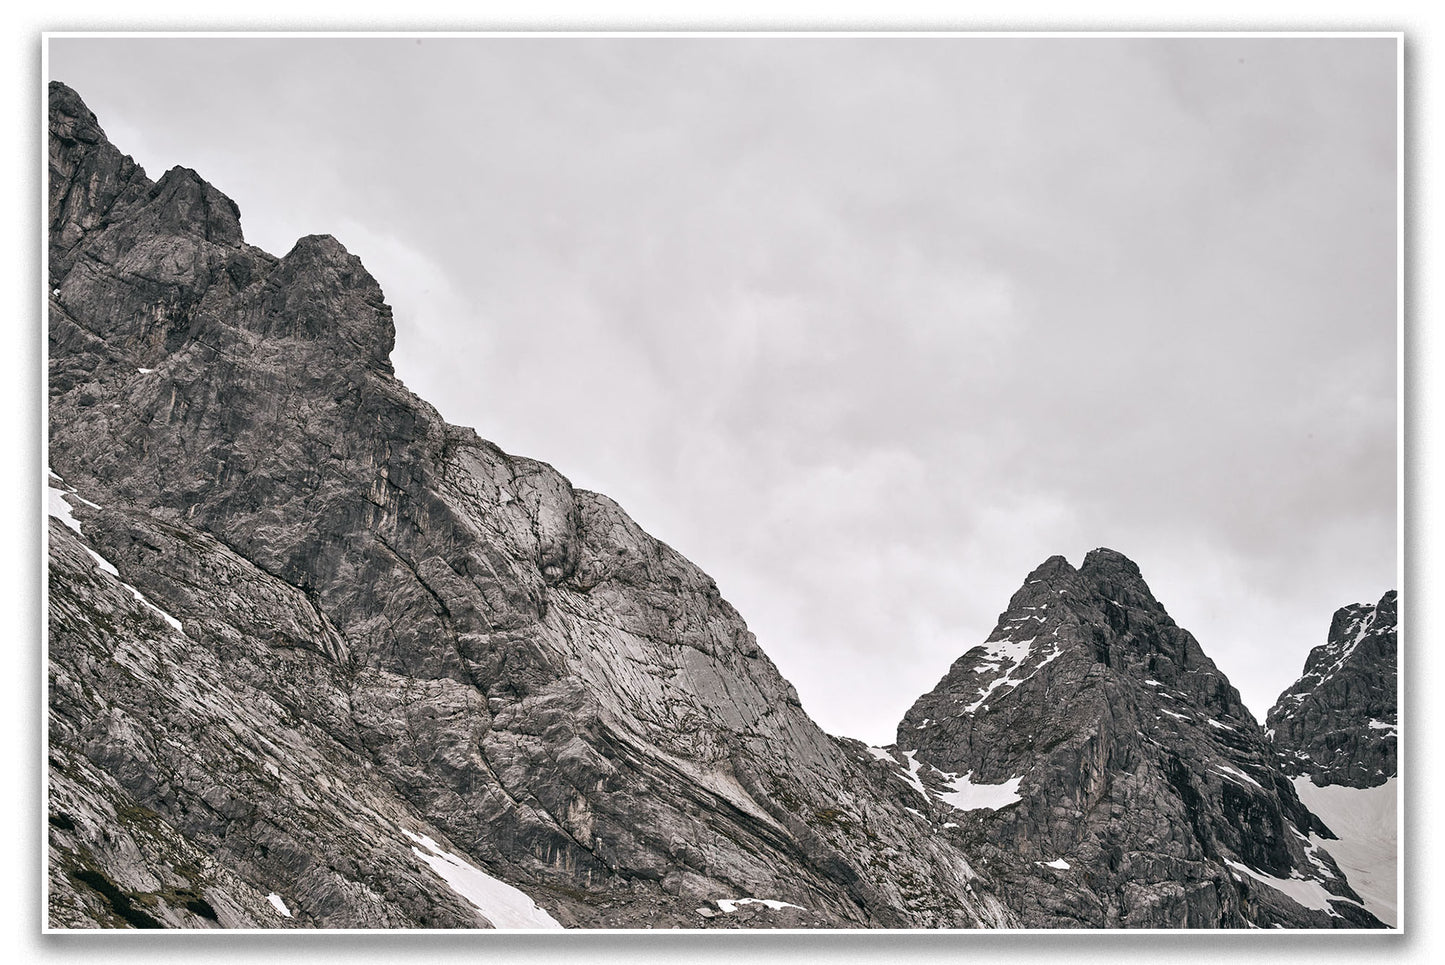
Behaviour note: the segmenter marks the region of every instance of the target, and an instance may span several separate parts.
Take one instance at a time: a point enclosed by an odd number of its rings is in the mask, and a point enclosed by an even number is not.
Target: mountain
[[[961,805],[953,834],[992,876],[1026,925],[1040,927],[1376,927],[1380,924],[1363,906],[1328,853],[1309,839],[1325,827],[1302,803],[1257,722],[1193,636],[1176,625],[1153,595],[1133,562],[1113,550],[1097,549],[1076,569],[1060,556],[1051,557],[1029,575],[984,643],[961,656],[933,690],[919,698],[900,722],[892,758],[933,783],[933,796]]]
[[[1333,617],[1326,642],[1310,651],[1301,677],[1283,692],[1266,716],[1266,724],[1279,755],[1279,765],[1286,774],[1310,776],[1317,785],[1341,785],[1359,788],[1378,786],[1397,774],[1397,592],[1389,591],[1375,605],[1355,604],[1340,608]]]
[[[510,454],[451,424],[393,377],[391,312],[375,279],[334,237],[307,236],[279,258],[244,243],[238,206],[190,169],[174,168],[155,181],[111,144],[75,91],[55,83],[49,88],[49,258],[48,903],[52,927],[1000,927],[1017,923],[961,849],[851,745],[822,733],[710,577],[643,531],[608,497],[577,489],[549,465]]]
[[[190,169],[176,167],[155,181],[110,142],[74,90],[49,86],[49,461],[47,899],[50,927],[323,928],[1378,927],[1324,845],[1332,831],[1304,805],[1269,740],[1192,636],[1175,626],[1126,557],[1097,549],[1077,569],[1055,556],[1032,573],[984,644],[971,650],[905,715],[893,748],[823,734],[712,580],[602,495],[577,489],[548,464],[510,454],[445,420],[394,377],[392,313],[377,282],[336,238],[308,235],[280,258],[245,243],[237,205]]]
[[[1397,591],[1389,591],[1374,605],[1356,603],[1339,609],[1333,616],[1326,642],[1309,653],[1302,676],[1282,693],[1265,718],[1282,772],[1291,775],[1299,796],[1326,824],[1329,834],[1310,839],[1331,852],[1372,913],[1392,925],[1397,921],[1398,789],[1397,742]]]

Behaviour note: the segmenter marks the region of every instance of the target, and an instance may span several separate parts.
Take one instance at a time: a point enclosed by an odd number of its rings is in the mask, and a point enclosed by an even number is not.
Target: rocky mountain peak
[[[1325,643],[1310,650],[1301,677],[1282,693],[1265,718],[1279,771],[1290,776],[1299,796],[1330,831],[1324,838],[1310,840],[1330,851],[1373,913],[1393,925],[1398,919],[1397,865],[1398,845],[1398,759],[1397,592],[1391,590],[1375,604],[1356,603],[1338,609],[1331,620]]]
[[[1078,572],[1066,558],[1060,555],[1054,555],[1042,562],[1029,573],[1024,582],[1010,599],[1009,608],[1013,610],[1058,600],[1072,593],[1077,600],[1085,594],[1084,584],[1080,580]]]
[[[1079,570],[1081,579],[1090,586],[1093,595],[1097,598],[1141,609],[1163,612],[1163,608],[1154,597],[1137,564],[1126,556],[1113,550],[1100,548],[1088,552]]]
[[[49,84],[49,157],[50,263],[52,284],[62,276],[72,262],[76,245],[85,234],[101,226],[112,212],[144,199],[152,185],[132,158],[122,154],[106,138],[96,118],[72,89],[56,81]]]
[[[201,239],[226,247],[240,247],[243,242],[239,208],[234,201],[203,180],[193,169],[177,166],[167,171],[151,190],[149,199],[153,204],[158,229],[170,234],[197,234]]]
[[[549,464],[513,455],[444,420],[391,373],[392,314],[374,277],[332,236],[305,236],[280,259],[242,241],[236,205],[185,167],[154,183],[106,141],[74,93],[56,87],[52,104],[49,353],[51,503],[49,584],[50,917],[57,927],[471,927],[522,923],[593,927],[879,926],[1010,926],[1017,921],[955,843],[852,749],[821,732],[710,577],[640,528],[612,500],[576,489]]]
[[[1232,687],[1187,631],[1179,628],[1155,599],[1134,562],[1113,550],[1093,550],[1078,571],[1056,556],[1031,573],[985,641],[959,657],[933,691],[920,697],[899,724],[897,747],[920,773],[926,764],[980,805],[958,820],[961,836],[987,858],[991,873],[1010,883],[1027,924],[1124,926],[1282,924],[1354,924],[1371,921],[1328,860],[1306,846],[1310,829],[1322,829],[1277,769],[1263,733]],[[1308,879],[1311,899],[1303,906],[1271,883]]]
[[[1265,721],[1277,750],[1281,767],[1287,774],[1307,776],[1318,785],[1376,787],[1397,774],[1397,592],[1391,589],[1375,604],[1358,603],[1339,608],[1333,615],[1325,643],[1310,650],[1301,677],[1281,694]]]
[[[1101,576],[1119,574],[1123,576],[1142,580],[1141,572],[1137,564],[1125,555],[1113,549],[1102,547],[1091,550],[1087,553],[1080,568],[1081,572]]]
[[[334,337],[372,363],[390,369],[389,355],[394,346],[395,330],[391,310],[378,283],[357,258],[331,235],[321,234],[301,237],[264,281],[247,326],[267,337],[283,336],[311,340]]]
[[[53,146],[63,148],[78,143],[93,145],[106,140],[97,118],[73,89],[58,81],[51,81],[48,86],[49,126]]]
[[[1192,636],[1174,624],[1126,556],[1098,548],[1077,569],[1057,555],[1034,569],[982,644],[968,649],[904,717],[891,751],[824,735],[712,579],[644,531],[613,500],[575,488],[551,465],[511,454],[444,420],[396,379],[388,362],[396,331],[378,281],[331,235],[307,235],[281,258],[244,243],[237,206],[192,170],[175,167],[155,183],[111,144],[73,90],[52,85],[50,163],[48,712],[49,921],[57,927],[889,927],[1377,925],[1310,833],[1328,833],[1293,793],[1259,727]],[[1393,600],[1342,616],[1316,669],[1322,681],[1384,635]]]
[[[1028,576],[1025,582],[1065,580],[1075,575],[1077,571],[1064,556],[1055,554],[1040,563]]]
[[[1383,625],[1396,626],[1398,622],[1398,591],[1392,590],[1384,594],[1375,606],[1375,618]]]
[[[356,257],[330,234],[304,236],[280,259],[245,243],[237,204],[190,168],[175,166],[152,184],[141,169],[107,142],[94,116],[68,87],[52,85],[51,117],[56,133],[51,142],[51,284],[58,308],[68,317],[85,316],[92,321],[74,336],[104,339],[108,355],[121,354],[138,367],[153,368],[198,339],[214,348],[246,331],[264,338],[309,342],[333,366],[354,361],[389,373],[396,327],[379,285]]]

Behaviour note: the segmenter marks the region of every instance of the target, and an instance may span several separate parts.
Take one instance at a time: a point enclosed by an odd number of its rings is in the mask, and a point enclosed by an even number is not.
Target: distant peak
[[[1080,569],[1080,571],[1123,571],[1134,576],[1140,576],[1141,572],[1137,564],[1120,552],[1106,547],[1101,547],[1088,552]]]
[[[326,262],[344,263],[354,258],[341,242],[329,234],[312,234],[303,236],[296,241],[292,249],[285,257],[289,259],[298,258],[308,258]]]
[[[1119,604],[1151,610],[1167,619],[1167,613],[1146,582],[1139,567],[1133,560],[1113,549],[1101,547],[1089,552],[1080,568],[1081,578],[1097,598]]]
[[[200,176],[194,169],[180,165],[177,165],[167,170],[158,183],[163,184],[168,181],[187,180],[197,183],[205,183]]]
[[[1077,571],[1063,555],[1053,555],[1037,566],[1029,575],[1028,580],[1045,580],[1053,577],[1074,575]]]

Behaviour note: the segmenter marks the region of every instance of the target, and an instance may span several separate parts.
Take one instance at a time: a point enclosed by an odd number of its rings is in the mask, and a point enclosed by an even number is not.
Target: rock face
[[[1342,607],[1334,614],[1326,643],[1311,650],[1300,678],[1282,694],[1266,716],[1266,724],[1279,756],[1279,766],[1287,775],[1308,775],[1316,785],[1340,785],[1358,788],[1376,787],[1397,774],[1397,592],[1387,592],[1376,605],[1358,604]]]
[[[1361,905],[1330,856],[1308,838],[1324,827],[1300,802],[1259,726],[1193,636],[1177,626],[1150,592],[1135,564],[1115,551],[1098,549],[1077,570],[1061,557],[1052,557],[1031,573],[986,641],[957,660],[934,690],[920,698],[902,719],[893,756],[933,783],[933,796],[963,806],[953,834],[999,884],[1025,924],[1037,927],[1374,927],[1380,924]]]
[[[305,237],[280,259],[244,243],[237,206],[190,170],[176,167],[155,182],[110,144],[75,92],[50,85],[50,246],[49,907],[53,927],[467,927],[1006,926],[1017,923],[959,847],[870,754],[821,733],[710,578],[638,527],[611,499],[574,488],[549,465],[512,455],[443,420],[392,376],[393,321],[378,284],[333,237]]]
[[[1397,641],[1397,592],[1389,591],[1375,605],[1355,604],[1338,609],[1332,621],[1326,643],[1310,651],[1301,678],[1284,691],[1265,717],[1281,771],[1291,776],[1298,795],[1328,825],[1328,834],[1310,840],[1331,852],[1372,913],[1392,926],[1398,922]]]
[[[1301,803],[1262,731],[1191,636],[1173,624],[1127,558],[1099,549],[1077,570],[1056,556],[1032,574],[992,633],[907,713],[893,749],[822,734],[711,579],[638,527],[616,503],[445,422],[392,375],[394,327],[379,284],[335,238],[304,237],[281,259],[245,244],[237,205],[187,168],[153,181],[110,143],[75,92],[50,85],[48,744],[48,909],[52,927],[645,927],[1376,926],[1320,842],[1330,832]],[[1339,633],[1365,648],[1385,638],[1348,620]]]

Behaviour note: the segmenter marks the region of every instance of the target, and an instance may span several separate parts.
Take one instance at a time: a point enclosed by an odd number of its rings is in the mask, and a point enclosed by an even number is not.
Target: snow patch
[[[996,662],[1006,660],[1016,664],[1027,658],[1036,637],[1032,637],[1018,642],[1010,639],[987,642],[982,646],[986,654],[983,659]]]
[[[48,484],[47,491],[47,499],[48,515],[57,519],[76,533],[83,536],[80,523],[73,517],[71,507],[65,497],[69,495],[68,491],[58,489],[52,484]]]
[[[47,491],[48,515],[57,519],[84,539],[82,527],[72,514],[68,499],[73,498],[95,509],[101,509],[99,505],[80,497],[72,491],[59,489],[52,483],[48,483]],[[120,579],[119,571],[113,564],[89,546],[83,546],[100,570],[116,578],[132,595],[135,599],[156,613],[177,631],[184,631],[181,622],[172,615],[155,605],[136,587]],[[63,480],[50,471],[50,477],[63,485]]]
[[[109,561],[96,551],[88,547],[84,547],[86,551],[93,559],[100,570],[118,578],[119,578],[119,571]]]
[[[1040,662],[1034,672],[1036,673],[1045,666],[1061,655],[1064,652],[1055,640],[1054,649]],[[1055,630],[1055,635],[1057,634],[1057,630]]]
[[[927,800],[931,800],[931,796],[918,775],[921,764],[916,758],[916,751],[907,751],[904,755],[907,761],[907,773],[901,776],[921,795]]]
[[[1038,866],[1053,868],[1059,870],[1069,870],[1071,866],[1066,860],[1059,858],[1052,861],[1046,862],[1035,862]]]
[[[1312,681],[1316,685],[1328,679],[1340,670],[1362,641],[1376,626],[1377,613],[1372,609],[1358,615],[1358,624],[1353,625],[1346,632],[1354,631],[1353,638],[1344,643],[1332,654],[1336,660],[1326,669],[1316,669],[1301,676],[1294,686],[1298,688],[1301,683]],[[1299,700],[1304,698],[1305,692],[1292,695],[1293,699]]]
[[[932,792],[925,786],[919,774],[924,764],[916,759],[917,751],[905,751],[904,755],[906,771],[898,775],[930,803],[937,800],[959,811],[969,811],[983,809],[997,810],[1022,799],[1018,792],[1022,777],[1015,777],[998,784],[974,784],[970,779],[971,771],[961,776],[953,773],[937,772],[948,784],[950,791]],[[877,758],[896,763],[883,749],[869,747],[869,751]]]
[[[978,690],[979,698],[962,711],[967,714],[973,714],[988,700],[992,693],[1005,685],[1011,684],[1015,685],[1020,682],[1012,679],[1012,674],[1030,655],[1036,636],[1020,641],[1006,639],[984,643],[985,655],[982,659],[988,662],[975,668],[975,672],[1003,669],[1003,662],[1008,660],[1008,666],[1000,676],[989,682],[987,686]]]
[[[268,900],[278,913],[286,918],[292,918],[294,917],[279,894],[273,892],[267,895]]]
[[[774,899],[761,899],[749,897],[734,899],[716,899],[715,903],[723,913],[735,913],[739,905],[750,904],[761,904],[772,910],[778,910],[789,907],[805,911],[806,909],[798,905]]]
[[[1335,917],[1341,917],[1332,908],[1330,901],[1355,903],[1327,891],[1318,880],[1295,878],[1283,879],[1271,876],[1255,870],[1240,862],[1224,859],[1227,865],[1284,894],[1302,906],[1313,910],[1324,911]]]
[[[471,903],[495,929],[561,929],[561,925],[522,891],[482,871],[461,858],[444,850],[436,841],[425,835],[418,835],[403,829],[403,833],[415,843],[411,850],[457,894]]]
[[[1215,768],[1227,777],[1241,779],[1263,790],[1263,786],[1256,780],[1241,770],[1225,764],[1214,764]]]
[[[964,811],[983,809],[997,810],[1021,800],[1019,789],[1022,777],[1015,777],[999,784],[975,784],[970,779],[971,771],[961,776],[950,774],[944,776],[950,780],[951,791],[938,793],[936,798],[957,810]]]
[[[100,569],[116,578],[125,589],[129,591],[136,600],[157,614],[176,631],[184,632],[182,623],[175,617],[153,603],[137,588],[121,579],[117,569],[105,558],[89,547],[84,547]]]
[[[1310,834],[1309,843],[1328,852],[1345,875],[1349,884],[1361,897],[1367,910],[1392,927],[1397,926],[1398,841],[1398,778],[1390,778],[1381,786],[1370,788],[1335,786],[1316,787],[1307,777],[1294,777],[1292,782],[1302,803],[1322,819],[1339,840],[1328,840]]]

